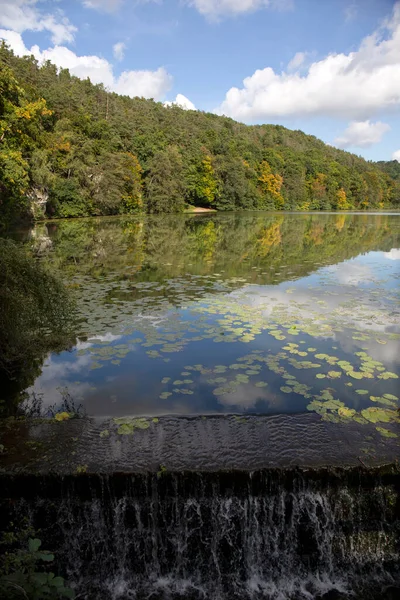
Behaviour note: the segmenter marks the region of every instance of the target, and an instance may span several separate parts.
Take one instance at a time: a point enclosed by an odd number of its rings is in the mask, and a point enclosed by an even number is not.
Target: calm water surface
[[[167,414],[258,413],[294,413],[312,410],[333,421],[352,419],[376,422],[384,435],[392,435],[398,420],[400,360],[400,214],[293,214],[243,213],[78,220],[43,224],[30,231],[30,240],[45,261],[60,268],[66,283],[77,293],[79,309],[78,340],[74,350],[47,357],[40,375],[28,392],[42,399],[44,406],[61,405],[66,393],[91,416],[154,416]]]

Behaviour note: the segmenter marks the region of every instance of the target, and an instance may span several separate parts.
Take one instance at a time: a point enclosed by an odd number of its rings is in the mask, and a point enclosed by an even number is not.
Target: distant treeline
[[[0,220],[3,225],[26,217],[70,217],[135,213],[182,212],[188,204],[225,210],[316,210],[377,209],[400,206],[400,166],[398,162],[372,163],[354,155],[326,145],[315,137],[274,125],[245,126],[228,118],[197,111],[186,111],[176,106],[165,107],[160,103],[140,98],[131,98],[107,92],[102,85],[94,85],[88,80],[80,80],[49,62],[39,66],[34,57],[19,58],[3,43],[0,47]]]

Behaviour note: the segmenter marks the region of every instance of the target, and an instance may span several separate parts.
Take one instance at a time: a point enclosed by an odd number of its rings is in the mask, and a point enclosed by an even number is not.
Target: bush
[[[27,530],[17,530],[4,533],[0,542],[0,547],[4,550],[0,562],[0,590],[1,598],[12,600],[58,600],[64,598],[74,599],[75,595],[72,589],[65,587],[64,579],[48,570],[48,565],[54,561],[54,554],[41,549],[41,540],[30,537],[26,539]]]

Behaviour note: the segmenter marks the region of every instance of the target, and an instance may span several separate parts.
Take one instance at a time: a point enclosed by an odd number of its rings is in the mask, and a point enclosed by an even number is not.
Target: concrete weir
[[[0,524],[3,532],[10,521],[26,520],[38,531],[45,547],[55,551],[58,569],[76,589],[77,596],[90,600],[165,600],[311,600],[315,599],[397,600],[400,596],[400,475],[398,438],[383,438],[372,425],[324,423],[316,414],[272,416],[229,416],[96,419],[83,418],[66,421],[17,421],[4,423],[0,437],[5,449],[1,456],[0,487]]]

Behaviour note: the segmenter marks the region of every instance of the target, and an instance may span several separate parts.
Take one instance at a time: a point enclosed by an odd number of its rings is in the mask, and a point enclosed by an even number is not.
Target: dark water
[[[83,476],[79,478],[11,478],[2,483],[3,497],[10,498],[1,505],[0,522],[6,517],[14,521],[25,519],[38,530],[45,547],[56,548],[57,563],[76,590],[78,598],[86,600],[289,600],[397,600],[400,589],[399,552],[400,519],[398,478],[353,472],[318,473],[308,472],[306,479],[299,472],[260,471],[251,473],[198,473],[146,475]]]
[[[72,351],[49,356],[30,391],[46,405],[62,406],[62,397],[68,395],[91,416],[153,416],[169,414],[250,413],[292,413],[314,410],[331,420],[350,419],[376,421],[388,432],[395,421],[399,395],[400,351],[400,214],[292,214],[244,213],[240,214],[97,219],[56,222],[38,226],[27,236],[44,261],[60,268],[66,282],[77,294],[79,306],[78,343]]]

